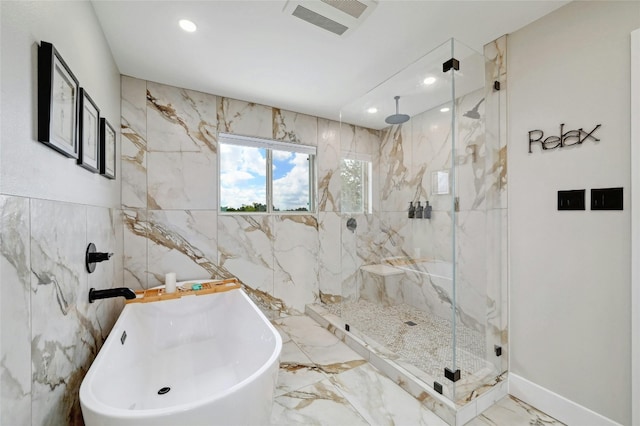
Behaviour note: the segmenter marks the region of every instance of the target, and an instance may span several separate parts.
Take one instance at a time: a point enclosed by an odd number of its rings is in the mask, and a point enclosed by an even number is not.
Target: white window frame
[[[317,147],[313,146],[285,142],[261,138],[220,132],[218,135],[218,209],[218,214],[227,215],[257,215],[272,214],[276,215],[317,214],[317,178],[316,163]],[[266,149],[266,200],[267,210],[263,212],[221,211],[221,165],[220,144],[224,144],[231,145]],[[272,150],[286,151],[309,155],[309,211],[297,211],[283,210],[273,211],[273,183]]]

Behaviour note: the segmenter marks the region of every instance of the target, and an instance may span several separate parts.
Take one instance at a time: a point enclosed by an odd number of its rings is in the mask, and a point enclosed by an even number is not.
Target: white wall
[[[632,125],[631,138],[632,147],[631,154],[632,182],[640,182],[640,27],[631,34],[631,71],[632,75],[631,88],[632,103],[631,108]],[[632,262],[632,349],[632,396],[636,402],[640,399],[640,263]],[[634,185],[633,189],[632,212],[632,259],[637,259],[640,254],[640,185]],[[636,424],[640,424],[640,403],[632,404],[632,421]]]
[[[0,1],[1,66],[0,185],[0,371],[0,425],[49,424],[82,424],[77,391],[84,375],[122,309],[121,301],[113,299],[88,304],[87,294],[91,286],[100,289],[122,285],[122,222],[120,206],[120,179],[110,180],[77,166],[74,160],[66,158],[37,141],[37,48],[41,40],[53,43],[110,123],[118,130],[120,119],[120,76],[90,2],[86,1],[60,2]],[[90,276],[86,271],[83,258],[88,242],[94,242],[99,250],[116,253],[112,260],[100,264]]]
[[[12,2],[2,1],[1,99],[2,107],[0,193],[116,208],[120,205],[120,178],[112,181],[75,165],[75,160],[67,158],[37,141],[37,47],[42,40],[53,43],[80,82],[100,108],[102,115],[118,130],[120,117],[120,76],[90,2]]]
[[[511,371],[516,374],[613,420],[625,424],[631,424],[630,235],[630,84],[629,33],[640,25],[640,2],[597,2],[572,3],[510,35],[508,41],[508,129],[510,256],[510,307]],[[528,130],[540,129],[549,135],[558,135],[560,123],[566,123],[565,130],[581,128],[590,130],[597,124],[603,124],[597,134],[601,142],[588,141],[579,146],[541,152],[538,145],[528,154]],[[590,211],[589,189],[624,186],[624,211]],[[559,212],[556,208],[558,190],[587,189],[587,211]]]

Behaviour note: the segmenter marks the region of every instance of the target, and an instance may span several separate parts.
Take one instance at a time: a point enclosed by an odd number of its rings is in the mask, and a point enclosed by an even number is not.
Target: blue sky
[[[220,198],[221,206],[240,207],[244,204],[249,205],[257,202],[262,204],[266,203],[266,150],[261,148],[246,147],[224,144],[220,144],[220,169]],[[273,201],[276,208],[280,210],[294,209],[300,207],[308,207],[309,176],[308,165],[308,155],[274,150],[272,154],[273,166]]]

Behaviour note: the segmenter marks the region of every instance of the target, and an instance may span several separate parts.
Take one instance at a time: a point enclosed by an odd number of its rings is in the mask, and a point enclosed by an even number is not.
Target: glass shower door
[[[350,331],[381,350],[389,359],[453,401],[464,403],[476,389],[493,381],[505,368],[504,359],[498,355],[503,334],[501,304],[505,211],[500,180],[503,172],[499,165],[504,153],[499,141],[495,115],[499,106],[485,77],[486,62],[482,54],[451,39],[342,108],[339,129],[341,194],[340,199],[340,300],[328,308],[350,326]]]

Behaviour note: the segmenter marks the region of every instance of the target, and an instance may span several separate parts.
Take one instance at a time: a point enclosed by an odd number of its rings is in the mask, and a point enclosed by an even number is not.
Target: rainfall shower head
[[[486,98],[482,98],[475,106],[473,109],[464,113],[463,116],[473,119],[479,119],[480,117],[480,113],[479,115],[478,109],[480,105],[485,99]]]
[[[395,96],[394,98],[396,102],[396,113],[386,117],[385,122],[388,124],[394,125],[395,124],[399,124],[407,122],[410,118],[410,116],[405,114],[400,114],[399,111],[399,100],[400,96]]]

